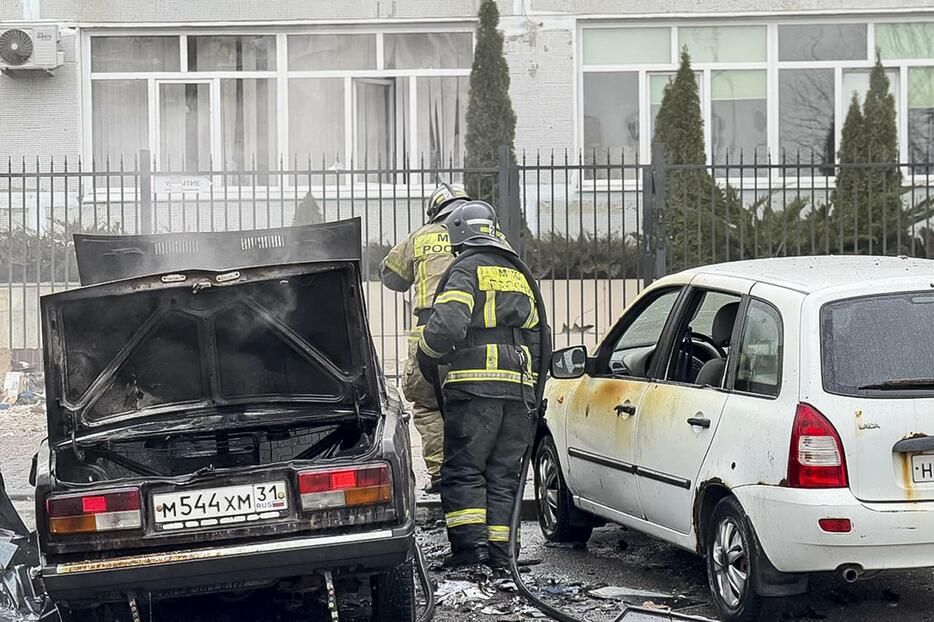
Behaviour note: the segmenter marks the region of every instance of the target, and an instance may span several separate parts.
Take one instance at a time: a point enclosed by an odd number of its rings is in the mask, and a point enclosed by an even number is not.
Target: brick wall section
[[[77,50],[77,37],[72,33],[64,33],[62,42],[65,53],[65,64],[57,70],[53,77],[44,74],[12,76],[0,74],[0,165],[5,171],[8,156],[15,158],[32,157],[31,168],[37,154],[45,166],[49,157],[76,159],[81,153],[80,72]]]
[[[569,18],[536,18],[506,17],[502,23],[505,36],[506,55],[510,68],[511,85],[510,94],[517,114],[516,147],[518,154],[525,150],[532,155],[538,150],[549,150],[557,146],[571,147],[574,143],[573,113],[574,99],[573,85],[574,81],[573,42],[574,20]]]
[[[117,22],[155,22],[293,20],[313,21],[330,20],[383,19],[388,18],[407,19],[433,17],[474,17],[480,0],[274,0],[41,0],[41,18],[88,23]],[[512,0],[500,0],[501,10],[511,10]],[[1,0],[6,4],[12,0]]]
[[[766,2],[759,0],[653,0],[649,2],[642,0],[526,0],[532,12],[554,12],[566,14],[571,13],[579,15],[595,14],[599,15],[661,13],[689,14],[694,13],[805,11],[840,11],[868,9],[888,9],[927,8],[931,6],[930,0],[773,0]]]

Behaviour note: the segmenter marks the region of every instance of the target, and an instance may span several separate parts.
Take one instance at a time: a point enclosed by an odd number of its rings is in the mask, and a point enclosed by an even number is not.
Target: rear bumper
[[[46,588],[54,600],[76,603],[93,600],[106,600],[107,596],[129,591],[156,593],[222,586],[234,586],[244,583],[265,581],[312,574],[317,570],[330,570],[360,573],[377,572],[403,563],[411,555],[414,531],[414,522],[399,528],[340,535],[269,540],[237,545],[112,558],[107,560],[67,563],[43,567],[41,572]]]
[[[733,491],[751,520],[763,548],[772,564],[781,572],[808,572],[833,571],[846,564],[857,564],[865,570],[934,567],[934,502],[883,503],[867,504],[856,499],[849,490],[805,490],[756,485],[737,488]],[[852,532],[843,534],[823,532],[817,523],[821,518],[848,518],[852,524]]]

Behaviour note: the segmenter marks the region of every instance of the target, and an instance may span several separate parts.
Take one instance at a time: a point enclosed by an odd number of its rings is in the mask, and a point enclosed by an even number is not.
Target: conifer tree
[[[499,13],[495,0],[482,0],[479,10],[474,56],[469,83],[470,91],[466,120],[467,126],[465,138],[465,164],[467,168],[490,167],[498,163],[499,147],[505,144],[509,149],[511,163],[515,163],[514,144],[516,117],[509,94],[510,77],[503,51],[504,40],[502,32],[498,31]],[[468,192],[472,197],[493,203],[495,198],[493,180],[489,175],[467,174],[465,181]]]

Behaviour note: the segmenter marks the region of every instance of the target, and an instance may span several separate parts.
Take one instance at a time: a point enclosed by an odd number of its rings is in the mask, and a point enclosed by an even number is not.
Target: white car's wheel
[[[758,560],[751,526],[738,501],[733,497],[726,497],[717,504],[710,519],[705,540],[707,572],[712,598],[723,620],[732,621],[760,620],[768,600],[758,595],[754,589],[753,580]]]
[[[581,526],[573,524],[571,518],[577,511],[574,507],[560,468],[557,449],[551,436],[545,436],[540,442],[534,456],[534,479],[538,521],[545,538],[553,542],[586,542],[591,536],[593,526]]]

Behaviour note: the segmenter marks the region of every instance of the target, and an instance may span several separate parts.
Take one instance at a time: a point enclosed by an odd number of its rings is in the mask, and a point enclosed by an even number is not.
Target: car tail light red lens
[[[848,485],[847,469],[841,439],[833,426],[816,408],[803,403],[798,405],[792,430],[788,469],[788,486],[795,488],[842,488]]]
[[[823,531],[831,533],[849,533],[852,529],[852,525],[850,519],[832,518],[827,518],[823,519],[819,519],[819,526]]]
[[[50,531],[54,534],[67,534],[90,533],[107,531],[137,529],[142,528],[141,496],[139,489],[136,488],[82,495],[66,495],[49,497],[46,502]]]
[[[310,511],[326,509],[385,504],[390,502],[392,497],[391,474],[388,463],[358,467],[326,470],[305,471],[298,474],[298,487],[303,510]]]

